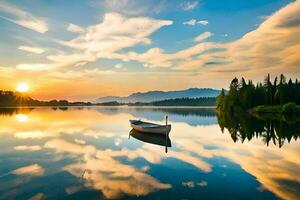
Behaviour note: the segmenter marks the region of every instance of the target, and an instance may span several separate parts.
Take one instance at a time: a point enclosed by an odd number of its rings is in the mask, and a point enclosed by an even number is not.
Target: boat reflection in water
[[[148,133],[146,133],[134,130],[133,128],[129,133],[129,140],[131,136],[136,139],[141,141],[144,142],[152,144],[161,146],[165,146],[165,151],[167,154],[168,148],[169,147],[171,147],[171,139],[169,138],[169,134],[163,135]]]

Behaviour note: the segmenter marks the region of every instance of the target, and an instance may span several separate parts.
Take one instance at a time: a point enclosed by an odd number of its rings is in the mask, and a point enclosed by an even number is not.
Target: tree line
[[[130,103],[127,105],[132,106],[215,106],[216,104],[216,98],[214,97],[201,97],[197,98],[182,98],[170,99],[158,101],[151,102],[147,103],[143,102]]]
[[[287,81],[286,77],[282,73],[279,78],[275,77],[272,81],[269,74],[264,79],[263,83],[259,82],[255,85],[250,79],[247,83],[243,77],[240,81],[235,77],[231,82],[227,93],[223,88],[221,94],[217,98],[217,110],[221,111],[230,112],[241,112],[252,108],[260,105],[269,106],[289,104],[295,104],[300,105],[300,84],[297,78],[294,82],[291,78]]]
[[[88,106],[93,104],[89,102],[70,102],[66,100],[57,100],[45,101],[41,101],[33,99],[27,95],[17,92],[0,90],[0,107],[7,107],[26,106]]]

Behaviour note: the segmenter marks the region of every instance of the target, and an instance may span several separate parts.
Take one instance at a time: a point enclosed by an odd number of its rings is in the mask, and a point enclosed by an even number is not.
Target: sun
[[[23,82],[24,83],[19,83],[16,88],[17,91],[22,93],[27,92],[28,92],[29,88],[29,85],[28,84]]]

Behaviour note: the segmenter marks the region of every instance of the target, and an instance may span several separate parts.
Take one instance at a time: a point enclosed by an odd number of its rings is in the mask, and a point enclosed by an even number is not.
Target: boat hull
[[[171,125],[160,125],[152,124],[148,123],[140,122],[140,124],[135,124],[140,121],[134,120],[130,120],[131,126],[134,130],[147,133],[153,133],[163,135],[168,135],[171,130]]]

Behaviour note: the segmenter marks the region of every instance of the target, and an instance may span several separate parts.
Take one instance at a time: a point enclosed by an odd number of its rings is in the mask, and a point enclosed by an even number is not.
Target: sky
[[[20,82],[28,82],[30,96],[41,100],[60,99],[91,101],[104,96],[125,96],[135,92],[154,90],[176,90],[194,87],[227,88],[230,82],[235,76],[260,81],[269,73],[273,76],[283,73],[288,77],[300,78],[300,0],[253,0],[249,1],[239,0],[182,0],[151,0],[147,1],[135,0],[75,0],[71,1],[51,0],[0,0],[0,90],[14,90]]]

